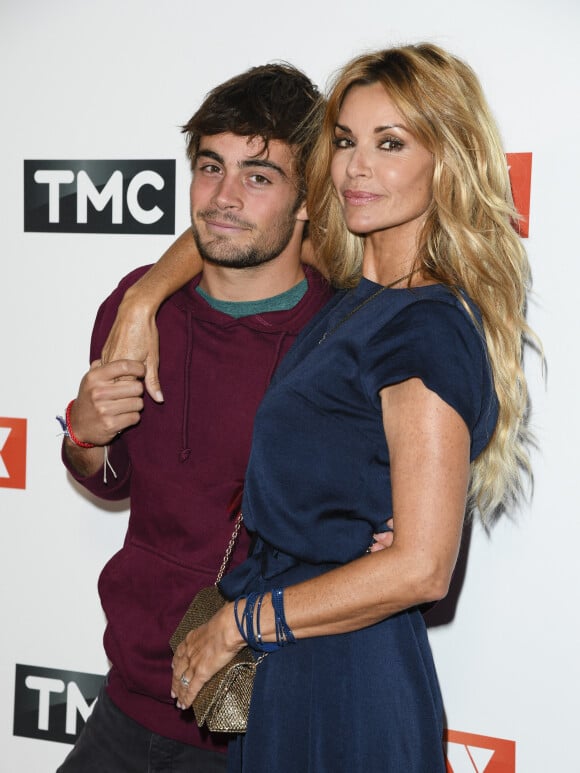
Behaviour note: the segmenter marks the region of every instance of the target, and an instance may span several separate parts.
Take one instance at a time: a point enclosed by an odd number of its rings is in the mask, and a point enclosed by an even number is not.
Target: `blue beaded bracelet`
[[[286,621],[283,604],[283,589],[279,588],[273,590],[271,594],[275,625],[276,642],[263,642],[261,631],[261,611],[265,593],[252,592],[246,596],[242,596],[234,601],[234,617],[239,633],[251,649],[267,653],[272,652],[290,643],[295,643],[296,639]],[[238,606],[241,600],[246,600],[246,605],[241,617]]]
[[[272,605],[274,610],[276,630],[276,641],[279,646],[285,646],[286,644],[295,643],[296,640],[291,629],[288,625],[285,616],[283,598],[283,588],[277,588],[272,590],[271,594],[272,598]]]

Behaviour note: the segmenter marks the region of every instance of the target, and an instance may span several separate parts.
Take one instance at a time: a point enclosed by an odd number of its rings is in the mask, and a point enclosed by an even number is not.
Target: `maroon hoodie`
[[[161,351],[160,378],[166,402],[159,406],[146,396],[140,424],[126,431],[111,444],[109,458],[118,478],[109,473],[105,485],[102,470],[87,479],[79,476],[62,456],[72,476],[96,496],[112,500],[130,497],[131,512],[123,548],[105,565],[99,580],[99,592],[108,623],[103,641],[111,666],[107,687],[109,696],[122,711],[155,733],[197,746],[215,749],[223,748],[224,739],[197,728],[192,713],[178,710],[170,696],[172,656],[168,641],[193,596],[202,587],[214,582],[232,532],[239,504],[249,454],[254,415],[273,373],[299,332],[332,295],[329,285],[313,270],[306,267],[309,289],[294,309],[256,315],[236,320],[210,307],[195,290],[199,276],[167,300],[157,315]],[[97,360],[124,293],[149,267],[143,267],[126,276],[98,311],[91,344],[91,360]],[[229,568],[241,562],[247,554],[250,539],[243,529]]]

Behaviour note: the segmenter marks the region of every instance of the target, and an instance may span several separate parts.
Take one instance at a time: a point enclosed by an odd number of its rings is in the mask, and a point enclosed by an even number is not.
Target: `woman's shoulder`
[[[406,328],[411,336],[417,335],[417,331],[428,334],[429,339],[435,338],[450,329],[462,329],[470,332],[484,342],[482,318],[479,309],[472,299],[460,288],[452,287],[439,283],[432,283],[409,288],[389,289],[383,294],[382,313],[382,324]],[[370,286],[374,284],[366,280]]]
[[[365,353],[368,369],[367,385],[369,394],[376,395],[383,387],[412,378],[420,378],[427,387],[455,409],[464,420],[473,437],[472,459],[481,449],[484,438],[489,438],[489,427],[493,427],[496,414],[494,389],[485,336],[480,313],[475,304],[463,291],[437,284],[401,290],[392,302],[397,307],[385,319],[369,340]]]

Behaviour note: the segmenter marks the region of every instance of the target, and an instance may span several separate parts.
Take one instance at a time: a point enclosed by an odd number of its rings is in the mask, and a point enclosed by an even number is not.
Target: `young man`
[[[166,402],[156,405],[142,392],[143,362],[122,359],[103,365],[98,359],[125,291],[146,272],[146,267],[129,274],[99,309],[91,343],[91,368],[81,381],[78,396],[67,411],[67,435],[63,442],[63,461],[74,477],[91,492],[106,499],[131,498],[131,512],[124,546],[103,569],[98,586],[107,621],[104,645],[111,664],[106,686],[76,746],[59,769],[60,773],[208,772],[225,770],[225,740],[198,729],[191,712],[179,712],[170,696],[172,655],[168,640],[196,591],[214,582],[238,514],[255,413],[275,369],[301,329],[329,298],[332,290],[315,271],[300,264],[300,250],[306,218],[304,169],[311,142],[303,124],[314,120],[322,99],[305,75],[285,64],[254,68],[214,89],[185,127],[192,166],[191,201],[192,232],[203,261],[203,272],[169,298],[156,316],[162,352],[160,375]],[[242,529],[231,565],[245,559],[250,540]]]

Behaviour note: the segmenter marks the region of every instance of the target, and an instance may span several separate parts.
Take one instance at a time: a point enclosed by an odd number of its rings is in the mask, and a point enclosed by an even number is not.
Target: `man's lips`
[[[380,195],[360,190],[354,190],[348,189],[343,192],[343,197],[348,203],[357,206],[364,205],[378,200],[382,197]]]
[[[223,221],[209,218],[203,218],[204,222],[209,229],[214,231],[231,233],[237,231],[247,230],[247,226],[240,224],[227,221]]]

